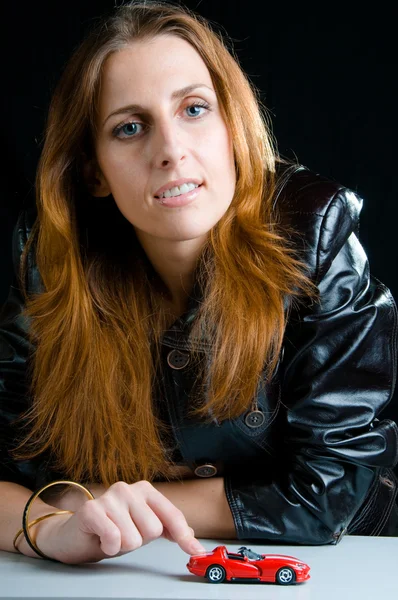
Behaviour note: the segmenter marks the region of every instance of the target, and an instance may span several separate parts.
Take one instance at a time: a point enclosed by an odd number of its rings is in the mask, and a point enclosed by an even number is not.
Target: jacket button
[[[167,357],[167,361],[169,366],[174,369],[182,369],[187,366],[190,360],[190,355],[182,352],[176,349],[175,349],[168,353]]]
[[[203,478],[211,477],[217,474],[217,468],[213,465],[209,463],[207,463],[197,467],[194,472],[198,477],[205,477]]]
[[[260,411],[256,410],[248,413],[245,418],[245,422],[248,427],[253,428],[257,428],[261,426],[264,422],[265,418],[263,413]]]

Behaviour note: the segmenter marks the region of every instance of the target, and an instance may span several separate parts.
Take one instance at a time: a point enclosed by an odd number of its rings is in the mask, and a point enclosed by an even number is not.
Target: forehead
[[[100,112],[114,109],[116,104],[127,102],[139,103],[170,96],[173,91],[195,81],[199,81],[212,87],[212,82],[208,69],[197,51],[186,41],[173,35],[160,35],[151,39],[133,42],[121,50],[110,55],[104,64],[101,81],[100,104]]]

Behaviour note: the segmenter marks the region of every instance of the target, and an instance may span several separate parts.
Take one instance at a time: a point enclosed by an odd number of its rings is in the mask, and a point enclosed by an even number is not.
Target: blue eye
[[[113,136],[121,140],[130,139],[134,137],[139,137],[139,132],[137,135],[137,127],[141,126],[145,128],[147,125],[137,122],[129,122],[127,123],[123,123],[117,126],[112,132],[112,136]],[[207,111],[211,110],[210,105],[206,102],[197,102],[185,108],[186,111],[193,109],[198,109],[202,108]],[[196,118],[201,117],[201,114],[192,114],[189,116]],[[123,132],[124,136],[120,138],[119,134]],[[197,119],[190,119],[195,120]]]
[[[202,108],[206,108],[202,105],[195,104],[193,105],[192,105],[186,108],[187,111],[194,108],[195,109]],[[189,116],[198,116],[197,114],[193,115],[192,114]]]
[[[115,135],[117,135],[122,131],[128,137],[134,137],[137,132],[136,129],[143,123],[136,123],[132,122],[134,123],[127,123],[124,125],[119,125],[114,131]]]

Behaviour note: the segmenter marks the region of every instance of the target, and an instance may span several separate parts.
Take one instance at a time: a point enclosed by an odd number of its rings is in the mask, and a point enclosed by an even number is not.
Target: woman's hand
[[[87,501],[72,515],[67,518],[59,516],[44,521],[38,528],[36,542],[40,550],[48,556],[68,564],[76,564],[88,562],[97,562],[105,558],[116,557],[133,551],[160,537],[176,542],[186,553],[194,555],[206,551],[194,536],[194,532],[189,526],[182,512],[147,481],[143,480],[133,484],[120,481],[109,487],[106,492],[96,499]]]

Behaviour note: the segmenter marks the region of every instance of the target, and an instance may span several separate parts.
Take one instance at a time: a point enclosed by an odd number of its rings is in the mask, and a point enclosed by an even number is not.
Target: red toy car
[[[225,581],[269,582],[287,585],[307,581],[310,577],[309,573],[310,567],[295,557],[275,554],[259,554],[243,546],[236,553],[228,552],[226,546],[217,546],[212,552],[192,556],[186,566],[190,572],[196,575],[206,577],[210,583],[221,583]]]

